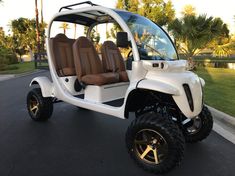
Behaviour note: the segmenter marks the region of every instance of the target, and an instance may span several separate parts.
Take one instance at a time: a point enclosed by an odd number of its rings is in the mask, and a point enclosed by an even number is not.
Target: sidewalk
[[[212,107],[208,106],[208,107],[212,114],[214,119],[214,123],[213,130],[222,136],[226,139],[235,144],[235,117],[233,117],[216,109]]]
[[[3,81],[18,77],[25,76],[32,74],[41,73],[39,72],[44,72],[47,70],[35,70],[35,71],[23,73],[21,74],[0,74],[0,82]]]
[[[13,74],[9,74],[5,75],[0,75],[0,81],[2,81],[10,79],[15,77],[15,75]]]

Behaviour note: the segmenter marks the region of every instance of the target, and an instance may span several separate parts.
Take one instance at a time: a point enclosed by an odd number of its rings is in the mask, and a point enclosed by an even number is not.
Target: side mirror
[[[128,40],[128,36],[127,32],[117,32],[117,36],[116,43],[117,47],[128,48],[130,44],[130,42]]]

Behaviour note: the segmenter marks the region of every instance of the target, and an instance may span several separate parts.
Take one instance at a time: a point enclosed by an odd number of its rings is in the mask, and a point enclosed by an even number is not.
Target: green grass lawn
[[[35,70],[34,62],[22,62],[24,63],[20,63],[8,65],[3,69],[5,70],[0,70],[0,74],[19,74],[24,73],[31,72]],[[41,66],[43,66],[47,67],[48,65],[48,63],[41,63]]]
[[[196,72],[196,73],[206,81],[205,90],[205,100],[207,104],[219,110],[231,115],[235,117],[235,70],[230,69],[214,68],[198,68]]]
[[[4,69],[3,71],[0,71],[0,74],[18,74],[22,73],[31,72],[35,70],[34,63],[35,62],[22,62],[24,63],[20,63],[8,65]]]

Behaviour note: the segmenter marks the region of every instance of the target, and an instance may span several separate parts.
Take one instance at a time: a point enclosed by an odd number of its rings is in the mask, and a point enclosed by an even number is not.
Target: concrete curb
[[[48,70],[35,70],[35,71],[23,73],[21,74],[12,74],[0,75],[0,82],[15,78],[17,78],[30,75],[33,74],[35,74],[47,71]]]
[[[209,109],[213,114],[217,114],[215,118],[220,121],[231,125],[234,126],[235,129],[235,117],[229,115],[214,108],[209,106],[207,106]]]
[[[16,78],[26,76],[33,74],[35,74],[47,71],[49,70],[41,70],[37,69],[37,70],[30,72],[28,72],[20,74],[16,74],[15,77]]]
[[[235,117],[233,117],[214,108],[209,106],[207,106],[211,112],[213,116],[214,120],[213,130],[220,135],[226,139],[234,144],[235,144]]]

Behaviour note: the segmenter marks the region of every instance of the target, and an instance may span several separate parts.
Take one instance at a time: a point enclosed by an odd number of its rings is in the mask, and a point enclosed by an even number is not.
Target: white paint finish
[[[130,78],[131,78],[130,80],[135,82],[136,81],[140,81],[138,80],[144,79],[147,73],[147,71],[143,66],[143,61],[133,61],[132,64],[132,69]]]
[[[125,94],[126,91],[129,86],[129,83],[121,82],[122,83],[118,83],[107,85],[101,86],[89,85],[87,86],[84,93],[85,93],[85,100],[87,100],[93,102],[99,103],[106,102],[122,98],[124,98]]]
[[[137,47],[133,36],[127,25],[117,13],[111,9],[99,6],[92,6],[94,7],[89,7],[65,11],[59,13],[54,16],[48,27],[47,49],[49,66],[51,75],[53,82],[48,84],[48,92],[44,92],[45,95],[50,95],[71,104],[99,112],[115,116],[120,118],[124,118],[124,112],[128,95],[131,91],[135,90],[138,82],[141,81],[138,88],[149,89],[166,93],[173,94],[173,97],[176,103],[186,117],[191,118],[195,117],[201,112],[202,102],[202,93],[200,79],[194,74],[185,70],[186,61],[140,61]],[[95,86],[88,86],[85,92],[85,99],[81,99],[74,97],[73,83],[76,78],[71,78],[72,80],[69,84],[65,83],[63,79],[58,77],[51,58],[51,49],[49,44],[50,32],[52,23],[55,18],[62,15],[73,14],[79,14],[77,13],[94,10],[100,11],[108,14],[117,21],[123,30],[128,33],[128,36],[132,44],[132,48],[134,60],[132,63],[132,71],[127,72],[130,79],[130,85],[120,89],[113,88],[108,91],[101,87]],[[195,111],[191,113],[185,93],[182,86],[183,83],[188,83],[193,94]],[[124,104],[120,107],[114,107],[100,103],[102,102],[112,100],[125,96]],[[164,69],[151,67],[152,63],[164,62]],[[42,84],[43,89],[47,89],[43,83]],[[46,79],[45,84],[47,84]]]
[[[68,76],[64,77],[60,77],[58,78],[60,82],[62,85],[63,86],[67,89],[67,91],[73,95],[78,95],[83,93],[83,91],[79,92],[76,92],[74,88],[74,85],[77,78],[77,76]],[[66,83],[66,79],[68,80]]]
[[[185,60],[166,61],[154,60],[145,60],[141,61],[143,62],[143,67],[147,70],[152,71],[169,72],[181,72],[186,71],[187,61]],[[157,67],[153,67],[153,64],[157,64],[159,66]],[[163,69],[162,67],[163,65]]]
[[[155,71],[149,71],[146,76],[147,79],[162,82],[176,88],[179,92],[178,96],[177,94],[173,95],[173,98],[177,105],[184,115],[188,118],[192,118],[196,116],[201,112],[202,108],[202,92],[201,85],[199,77],[195,74],[189,71],[179,72],[163,72],[157,71],[153,70]],[[185,83],[189,85],[190,89],[191,89],[194,106],[194,110],[193,113],[190,109],[186,95],[182,85],[185,84]],[[178,62],[176,61],[169,61],[172,62]]]
[[[140,81],[137,87],[142,89],[146,89],[153,90],[158,92],[167,93],[165,94],[175,95],[179,96],[180,95],[179,90],[175,87],[169,84],[156,80],[149,79],[145,79],[141,81]]]
[[[36,77],[31,81],[29,86],[31,87],[33,83],[33,82],[37,82],[39,85],[41,89],[42,95],[44,97],[54,97],[53,90],[53,85],[51,81],[46,77]]]
[[[68,14],[72,14],[82,12],[94,10],[97,10],[108,14],[117,21],[123,30],[128,33],[128,37],[130,40],[132,44],[133,57],[137,62],[139,59],[139,55],[137,47],[133,36],[127,25],[123,20],[116,12],[111,9],[106,8],[101,6],[93,6],[91,7],[87,7],[73,10],[65,11],[56,14],[52,19],[48,26],[48,33],[47,35],[48,37],[46,41],[47,46],[48,60],[50,71],[54,86],[55,92],[55,96],[59,99],[71,104],[99,112],[115,116],[122,118],[124,118],[124,105],[121,107],[117,108],[107,105],[105,105],[85,100],[79,99],[71,95],[69,91],[63,86],[61,85],[51,58],[52,58],[51,48],[50,47],[49,42],[51,26],[53,22],[53,21],[56,17]],[[137,74],[140,70],[141,69],[137,69]],[[132,77],[130,77],[130,81],[132,81]]]
[[[206,86],[205,85],[205,80],[203,78],[199,77],[202,87]]]

